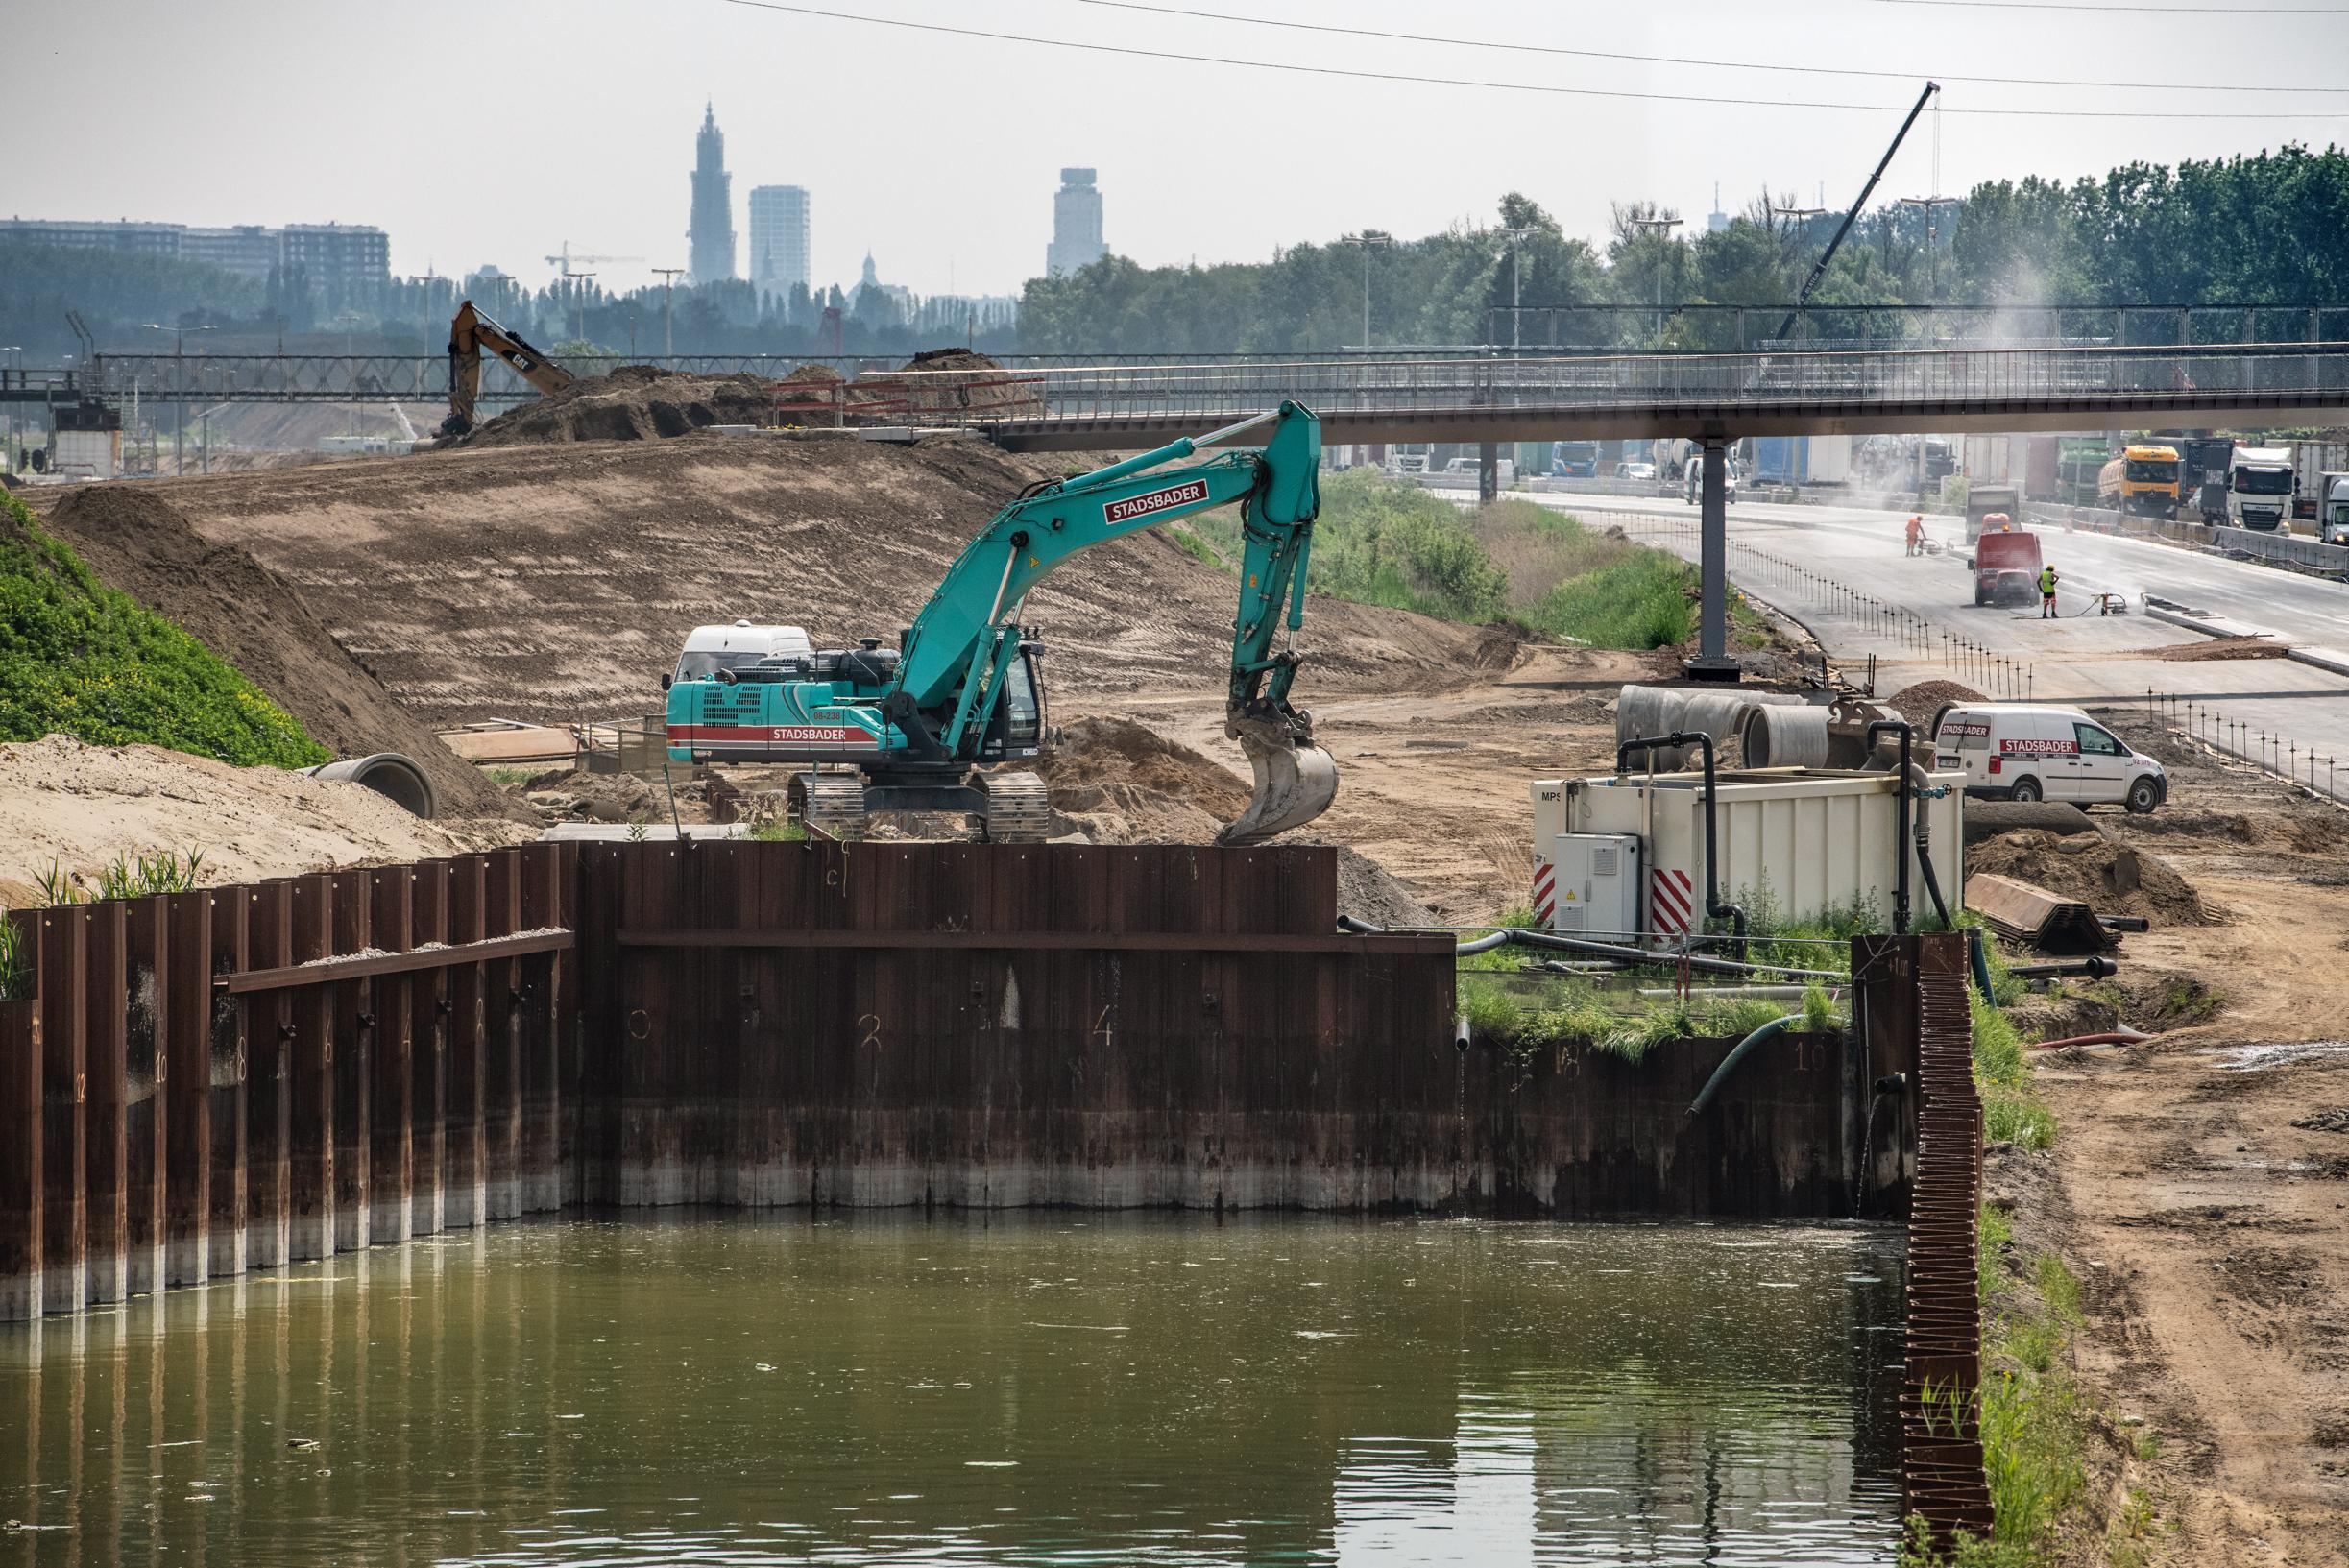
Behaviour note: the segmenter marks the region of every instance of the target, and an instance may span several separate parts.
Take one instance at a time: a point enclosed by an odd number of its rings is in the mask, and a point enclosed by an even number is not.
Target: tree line
[[[1366,268],[1372,346],[1455,345],[1512,340],[1504,311],[1514,301],[1551,312],[1546,321],[1520,320],[1528,344],[1714,350],[1737,347],[1728,308],[1752,307],[1749,339],[1780,326],[1766,307],[1793,301],[1842,215],[1786,216],[1794,203],[1765,190],[1719,230],[1694,231],[1650,203],[1618,204],[1603,242],[1569,236],[1537,203],[1517,192],[1502,198],[1493,229],[1461,229],[1407,242],[1378,231],[1284,249],[1271,262],[1148,268],[1113,255],[1068,277],[1030,279],[1023,296],[1020,343],[1029,351],[1293,351],[1362,345]],[[1853,307],[1956,305],[2017,309],[2140,304],[2296,304],[2349,302],[2349,153],[2289,146],[2256,156],[2167,166],[2139,162],[2067,183],[2036,177],[1984,182],[1946,205],[1891,205],[1864,213],[1818,285],[1801,335],[1830,338],[1880,335],[1882,322]]]

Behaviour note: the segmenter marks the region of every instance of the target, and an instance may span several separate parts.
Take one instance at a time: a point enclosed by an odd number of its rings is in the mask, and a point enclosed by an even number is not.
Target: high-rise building
[[[810,195],[805,188],[793,185],[764,185],[754,188],[749,195],[749,277],[761,294],[787,295],[794,285],[806,287],[811,283]]]
[[[331,302],[355,304],[372,297],[370,291],[388,280],[388,238],[382,230],[366,226],[327,225],[288,225],[281,230],[280,249],[281,265],[289,271],[301,268],[314,289],[322,290]]]
[[[1101,259],[1107,252],[1102,236],[1102,196],[1096,185],[1095,168],[1063,168],[1060,172],[1062,183],[1055,195],[1053,237],[1047,253],[1047,275],[1060,277]]]
[[[1719,183],[1716,182],[1713,209],[1707,216],[1707,232],[1721,232],[1730,227],[1730,217],[1721,207]]]
[[[690,282],[698,285],[735,278],[735,232],[731,217],[730,176],[724,165],[724,138],[714,122],[713,105],[705,104],[705,120],[697,134],[695,166],[690,177],[691,197],[689,234]]]

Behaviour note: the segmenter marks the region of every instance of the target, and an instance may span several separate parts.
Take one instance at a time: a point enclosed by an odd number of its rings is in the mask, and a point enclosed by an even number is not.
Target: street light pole
[[[175,382],[176,405],[175,427],[175,477],[182,476],[185,417],[184,335],[189,330],[201,332],[214,330],[210,326],[202,326],[191,328],[179,326],[166,326],[161,324],[146,324],[149,329],[172,331],[175,335]]]
[[[1627,219],[1628,227],[1657,234],[1660,238],[1668,237],[1671,229],[1681,226],[1683,221],[1676,217],[1640,218]],[[1657,256],[1656,277],[1656,315],[1655,331],[1658,349],[1662,347],[1663,251],[1659,250]]]
[[[1495,231],[1510,241],[1513,280],[1512,308],[1512,350],[1515,350],[1521,347],[1521,253],[1520,241],[1538,231],[1530,228],[1502,229]]]
[[[652,268],[656,274],[664,277],[664,306],[665,360],[673,360],[674,356],[671,310],[671,291],[674,277],[682,275],[687,269],[671,268]]]
[[[1366,351],[1370,346],[1370,253],[1372,249],[1392,246],[1393,242],[1390,236],[1367,230],[1341,236],[1339,243],[1356,245],[1362,248],[1364,268],[1363,278],[1363,347]]]

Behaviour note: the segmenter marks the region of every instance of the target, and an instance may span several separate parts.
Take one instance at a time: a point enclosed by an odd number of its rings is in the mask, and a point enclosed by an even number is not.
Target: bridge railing
[[[1711,355],[1581,355],[1545,358],[1331,358],[1041,368],[1015,373],[1028,417],[1052,422],[1136,421],[1183,416],[1213,419],[1296,399],[1325,415],[1496,408],[1647,407],[1734,411],[1826,404],[1967,404],[2068,403],[2260,395],[2306,396],[2349,393],[2349,342],[2254,349],[2051,348],[1953,350],[1910,350]],[[939,422],[995,423],[1005,418],[1000,398],[958,416],[951,395],[922,399]],[[917,387],[932,376],[942,390],[968,372],[893,372],[890,378]]]

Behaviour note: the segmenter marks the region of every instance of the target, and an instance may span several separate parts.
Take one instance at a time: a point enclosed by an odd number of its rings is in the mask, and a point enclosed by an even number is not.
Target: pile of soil
[[[1338,847],[1338,907],[1340,912],[1368,923],[1391,929],[1437,925],[1438,915],[1416,898],[1400,880],[1374,862],[1349,847]],[[1285,839],[1281,842],[1307,842],[1302,839]]]
[[[573,442],[655,440],[684,435],[713,424],[766,424],[773,422],[775,398],[765,382],[748,374],[705,376],[631,364],[603,376],[582,378],[560,391],[508,410],[463,436],[443,440],[441,446],[488,446]]]
[[[1034,379],[1006,373],[995,359],[966,348],[944,348],[916,353],[900,370],[924,373],[904,382],[905,413],[899,417],[919,423],[926,418],[981,416],[1003,418],[1037,417],[1045,411],[1040,386]]]
[[[2197,639],[2192,641],[2147,650],[2143,657],[2168,662],[2212,662],[2288,658],[2288,650],[2286,645],[2265,638],[2241,637],[2238,638]]]
[[[1066,470],[1068,460],[1017,456],[960,436],[913,442],[707,440],[565,443],[460,449],[177,481],[159,489],[209,542],[242,546],[289,579],[335,636],[427,723],[440,728],[498,717],[559,723],[659,712],[658,680],[693,626],[743,617],[806,626],[820,647],[851,646],[862,635],[896,640],[971,538],[1027,485]],[[1154,530],[1097,546],[1037,586],[1022,618],[1042,627],[1054,700],[1173,688],[1221,696],[1238,585]],[[1437,688],[1479,665],[1505,667],[1518,650],[1508,636],[1386,609],[1313,598],[1298,643],[1310,656],[1295,694],[1308,708],[1340,691]]]
[[[1881,700],[1921,731],[1930,726],[1941,710],[1949,704],[1979,702],[1990,700],[1977,690],[1958,682],[1937,679],[1916,683]]]
[[[2036,884],[2063,898],[2083,901],[2098,913],[2143,916],[2158,926],[2199,926],[2224,924],[2222,916],[2206,908],[2192,887],[2167,860],[2095,833],[2064,836],[2043,831],[2027,830],[1998,834],[1967,849],[1967,875],[1992,872]]]
[[[987,355],[965,347],[951,347],[919,351],[899,369],[910,371],[998,371],[1002,369],[1000,362]]]
[[[161,492],[148,487],[110,483],[75,488],[51,509],[45,525],[77,552],[104,582],[185,630],[252,681],[340,758],[397,751],[415,760],[431,780],[445,816],[507,816],[512,805],[475,767],[456,757],[422,720],[400,705],[370,669],[345,648],[294,587],[238,546],[208,543]]]
[[[1039,770],[1046,782],[1053,813],[1053,834],[1079,833],[1094,843],[1210,842],[1218,830],[1247,809],[1252,787],[1205,755],[1129,719],[1095,717],[1070,722]]]
[[[365,786],[268,767],[242,768],[152,746],[102,747],[55,735],[40,741],[0,745],[0,905],[25,906],[37,902],[36,880],[54,868],[88,882],[119,856],[200,851],[204,881],[235,882],[359,864],[395,863],[465,853],[529,838],[529,832],[506,821],[425,822]]]

